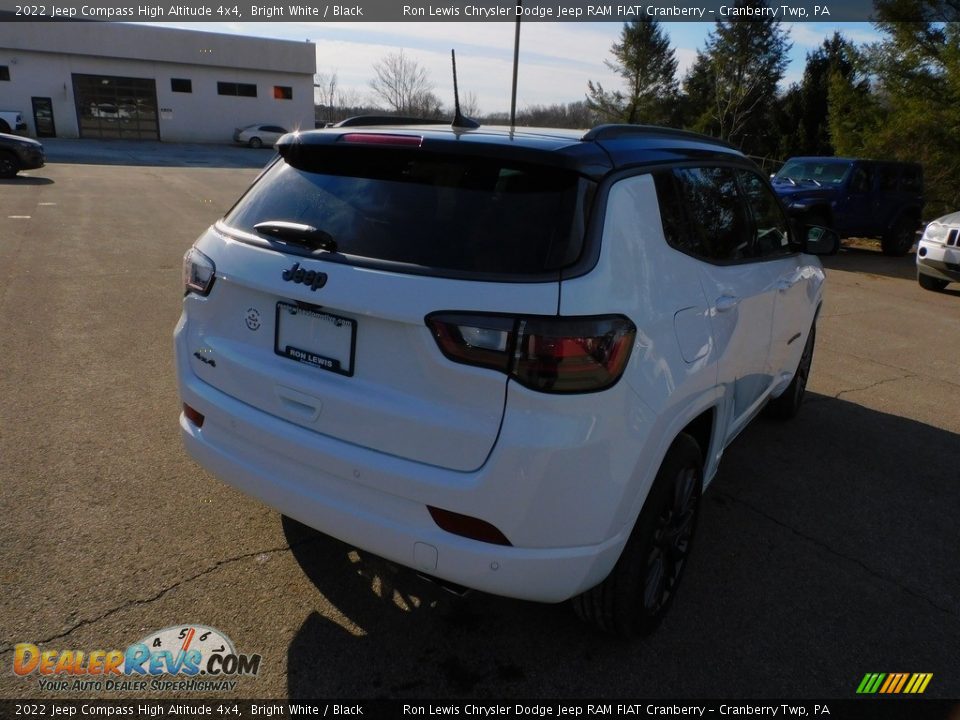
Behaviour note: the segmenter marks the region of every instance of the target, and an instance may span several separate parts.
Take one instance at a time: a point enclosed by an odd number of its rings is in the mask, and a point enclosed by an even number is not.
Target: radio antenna
[[[455,51],[451,49],[452,70],[453,74],[454,94],[454,106],[455,112],[451,127],[458,128],[464,128],[471,129],[480,127],[480,123],[472,119],[462,115],[459,102]]]
[[[516,8],[517,14],[515,28],[515,36],[513,60],[510,121],[511,130],[515,127],[516,121],[516,103],[518,72],[521,14],[522,0],[516,0]]]

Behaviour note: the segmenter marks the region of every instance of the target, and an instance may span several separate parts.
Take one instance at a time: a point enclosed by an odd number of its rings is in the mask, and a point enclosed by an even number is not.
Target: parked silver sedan
[[[289,131],[278,125],[256,124],[236,129],[233,136],[234,142],[246,145],[252,148],[260,148],[266,146],[270,147],[274,145],[281,136],[285,135]]]

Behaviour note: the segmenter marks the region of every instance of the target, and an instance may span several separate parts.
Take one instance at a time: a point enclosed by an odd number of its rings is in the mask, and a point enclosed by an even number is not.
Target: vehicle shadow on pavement
[[[8,185],[25,186],[41,186],[54,184],[55,181],[49,178],[43,177],[29,176],[21,175],[16,177],[0,179],[0,186]]]
[[[916,258],[914,250],[902,257],[894,257],[883,255],[879,248],[873,249],[858,247],[844,247],[834,256],[819,256],[822,263],[827,269],[861,273],[892,278],[916,281]]]
[[[960,694],[960,678],[951,672],[960,640],[960,569],[956,562],[956,519],[960,514],[960,474],[956,460],[958,434],[839,399],[810,393],[800,415],[790,423],[758,419],[726,452],[719,475],[704,497],[696,545],[674,607],[652,637],[629,642],[605,636],[578,622],[566,605],[541,605],[476,593],[458,599],[415,575],[284,518],[283,528],[296,560],[327,601],[304,619],[287,649],[289,699],[325,698],[752,697],[854,697],[857,682],[870,668],[894,666],[941,673],[925,695],[946,698]]]

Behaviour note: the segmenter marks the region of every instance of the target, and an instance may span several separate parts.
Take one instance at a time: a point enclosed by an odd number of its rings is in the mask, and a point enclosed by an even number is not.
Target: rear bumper
[[[960,247],[953,247],[933,242],[921,241],[918,247],[916,259],[918,272],[931,277],[952,282],[960,282]]]
[[[428,503],[458,512],[469,512],[472,493],[479,508],[489,503],[490,475],[518,484],[518,493],[509,497],[498,494],[502,506],[523,505],[521,485],[529,471],[513,462],[511,452],[501,462],[493,459],[473,474],[453,471],[398,458],[324,436],[263,412],[230,397],[194,376],[178,347],[177,368],[181,398],[205,416],[200,429],[180,414],[181,437],[189,454],[216,477],[302,523],[359,548],[432,576],[491,594],[543,602],[561,602],[599,583],[612,569],[628,536],[629,526],[600,543],[565,547],[526,547],[494,545],[454,535],[437,527],[426,508]],[[498,525],[498,519],[477,509],[477,516]],[[590,510],[575,506],[569,510],[576,515],[588,515]],[[533,478],[537,491],[543,492],[542,478]],[[406,489],[416,485],[419,496],[415,497]],[[552,499],[544,496],[541,505],[548,505]]]

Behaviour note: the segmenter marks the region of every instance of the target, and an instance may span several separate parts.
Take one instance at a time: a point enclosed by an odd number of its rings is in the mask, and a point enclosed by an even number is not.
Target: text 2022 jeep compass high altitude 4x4
[[[603,125],[588,132],[409,125],[369,126],[361,119],[323,130],[283,136],[277,157],[229,212],[198,239],[183,259],[186,293],[175,337],[183,439],[189,454],[218,477],[311,527],[429,576],[500,595],[553,603],[573,598],[577,613],[607,630],[627,635],[651,631],[672,602],[691,545],[703,487],[714,477],[724,448],[764,406],[786,418],[798,411],[809,372],[825,274],[810,253],[834,251],[838,236],[815,228],[802,238],[791,228],[765,176],[738,151],[706,137],[663,128]]]

